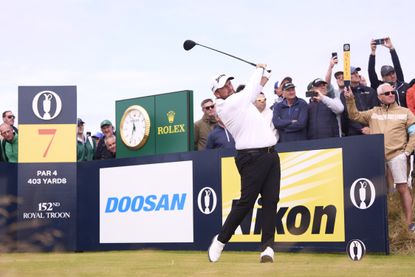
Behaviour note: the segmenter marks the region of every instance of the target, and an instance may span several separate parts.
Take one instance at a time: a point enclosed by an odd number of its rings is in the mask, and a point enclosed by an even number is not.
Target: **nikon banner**
[[[134,157],[146,155],[166,153],[183,152],[192,150],[194,138],[193,135],[193,96],[192,91],[182,91],[158,95],[116,101],[116,120],[119,132],[117,132],[117,158],[128,157]]]
[[[18,197],[19,197],[17,230],[18,248],[23,251],[32,251],[75,250],[76,246],[76,86],[59,86],[39,87],[19,87],[19,126],[18,141],[19,145],[18,160]]]

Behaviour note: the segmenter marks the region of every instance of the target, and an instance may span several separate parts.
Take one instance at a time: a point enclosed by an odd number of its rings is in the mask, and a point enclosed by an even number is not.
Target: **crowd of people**
[[[333,73],[334,69],[338,63],[338,55],[333,55],[329,61],[329,66],[324,78],[315,78],[311,80],[306,89],[307,101],[297,96],[296,87],[292,77],[286,77],[274,84],[274,102],[267,105],[265,95],[261,92],[252,103],[264,117],[274,133],[278,143],[288,143],[292,141],[296,141],[360,135],[383,134],[385,139],[385,163],[388,186],[391,191],[398,191],[409,232],[415,232],[415,226],[413,219],[411,185],[408,181],[410,165],[410,156],[414,153],[415,143],[415,79],[409,82],[405,82],[403,71],[401,67],[397,52],[392,43],[391,39],[387,36],[379,46],[373,39],[370,43],[370,52],[368,66],[369,85],[361,72],[361,67],[351,66],[350,71],[350,78],[345,86],[344,72],[340,70]],[[195,150],[199,150],[219,148],[230,148],[238,150],[230,132],[226,129],[217,113],[215,104],[218,99],[205,99],[201,106],[204,117],[195,123]],[[388,49],[392,60],[392,65],[381,65],[380,80],[375,70],[376,52],[380,46]],[[235,91],[236,94],[245,92],[243,86]],[[335,79],[335,84],[330,83],[333,75]]]

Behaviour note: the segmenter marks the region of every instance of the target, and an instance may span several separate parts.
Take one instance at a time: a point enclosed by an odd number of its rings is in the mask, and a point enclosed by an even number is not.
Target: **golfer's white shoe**
[[[260,258],[260,262],[263,263],[273,263],[274,259],[274,251],[271,247],[268,247],[261,253]]]
[[[218,235],[216,235],[213,239],[211,244],[208,250],[208,257],[210,262],[217,262],[219,259],[224,248],[225,244],[217,240]]]

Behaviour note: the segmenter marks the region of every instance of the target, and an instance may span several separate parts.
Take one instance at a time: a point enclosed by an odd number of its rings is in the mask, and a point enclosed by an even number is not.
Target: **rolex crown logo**
[[[169,111],[166,113],[168,120],[168,121],[170,124],[174,122],[175,112],[173,111]]]

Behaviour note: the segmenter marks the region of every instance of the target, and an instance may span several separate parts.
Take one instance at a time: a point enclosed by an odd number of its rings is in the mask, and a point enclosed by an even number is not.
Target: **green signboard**
[[[117,133],[117,158],[130,157],[167,153],[181,152],[185,152],[193,150],[193,92],[187,90],[157,95],[116,101],[116,120],[119,131]]]

